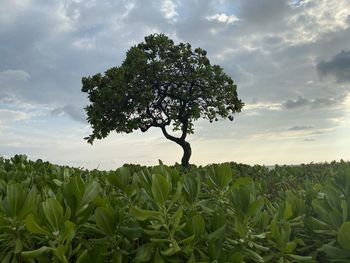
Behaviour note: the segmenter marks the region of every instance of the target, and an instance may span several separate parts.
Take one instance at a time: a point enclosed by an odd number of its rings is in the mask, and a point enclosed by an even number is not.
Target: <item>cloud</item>
[[[287,129],[290,131],[296,131],[309,130],[315,128],[312,126],[294,126]]]
[[[284,20],[288,17],[292,10],[287,1],[281,0],[269,0],[265,1],[255,0],[240,0],[240,6],[238,16],[246,25],[250,27],[259,28],[265,30],[269,28],[267,27],[273,26],[273,27],[281,25]]]
[[[313,138],[306,138],[302,141],[308,142],[312,142],[317,141]]]
[[[28,81],[30,78],[30,74],[25,71],[21,70],[14,70],[10,69],[8,70],[0,71],[0,85],[5,85],[2,83],[10,83],[14,81]]]
[[[161,11],[166,19],[170,19],[171,20],[176,21],[176,16],[177,18],[178,14],[176,10],[176,6],[174,2],[171,0],[163,0],[161,6]]]
[[[70,117],[74,120],[83,123],[87,123],[85,113],[83,109],[75,106],[73,105],[66,105],[63,107],[57,108],[51,111],[51,114],[55,116],[66,115]]]
[[[15,122],[20,121],[27,120],[31,118],[30,114],[26,113],[26,112],[14,110],[4,109],[0,109],[0,121],[3,123]]]
[[[288,109],[288,110],[304,108],[313,109],[318,109],[330,107],[337,105],[339,105],[342,101],[342,99],[338,98],[325,98],[307,99],[300,96],[295,100],[288,100],[283,103],[284,108]]]
[[[318,73],[322,76],[326,76],[330,75],[335,77],[336,78],[338,82],[345,82],[350,81],[350,50],[348,51],[342,51],[334,56],[331,60],[327,61],[322,61],[317,64],[317,69]]]
[[[35,141],[37,145],[51,145],[47,141],[41,140],[48,131],[55,131],[55,136],[65,136],[65,141],[57,146],[63,148],[84,137],[89,131],[85,131],[74,139],[68,136],[74,130],[87,128],[83,107],[88,104],[86,94],[81,92],[81,79],[122,63],[128,48],[142,41],[145,35],[153,33],[165,33],[176,42],[188,42],[194,47],[201,47],[208,51],[208,56],[213,64],[219,64],[237,83],[239,96],[246,104],[241,114],[237,114],[234,123],[222,121],[211,125],[205,121],[196,123],[195,132],[190,138],[194,143],[200,141],[204,150],[209,140],[215,145],[218,140],[231,139],[248,140],[256,134],[271,132],[271,140],[283,134],[275,147],[280,147],[289,138],[316,138],[321,145],[327,135],[315,137],[321,129],[345,127],[349,114],[349,103],[341,98],[349,91],[347,73],[339,67],[341,61],[345,59],[341,51],[349,54],[350,32],[350,11],[349,0],[240,0],[236,1],[226,0],[153,0],[145,1],[127,0],[81,1],[5,0],[0,11],[0,108],[20,112],[43,111],[32,120],[6,122],[12,128],[11,133],[18,134],[20,130],[29,131],[22,136],[29,142]],[[153,154],[149,159],[162,158],[149,144],[142,152],[139,148],[133,156]],[[109,141],[117,140],[127,145],[133,144],[134,137],[118,135]],[[224,144],[240,154],[240,141],[231,141],[235,146]],[[221,150],[211,146],[209,152],[218,152],[218,156],[222,156]],[[91,162],[96,159],[95,148],[91,148]],[[37,153],[47,154],[46,148],[37,147]],[[77,121],[68,123],[66,119],[53,116],[65,116]],[[12,134],[8,133],[2,140],[4,144]],[[259,142],[262,147],[266,146],[265,137]],[[39,122],[38,133],[31,132]],[[22,115],[8,114],[15,119]],[[247,147],[248,159],[253,158]],[[51,157],[57,156],[57,152],[52,150]],[[102,157],[112,163],[107,154]],[[320,75],[333,77],[320,79]],[[115,146],[108,153],[112,156]],[[104,152],[104,146],[97,152]],[[263,152],[262,156],[271,156]],[[22,122],[24,127],[17,127]],[[338,140],[345,140],[340,135]],[[164,139],[164,146],[169,143]],[[208,160],[214,156],[209,154]]]
[[[227,15],[223,13],[221,14],[216,14],[211,16],[207,16],[206,19],[210,21],[217,21],[221,23],[231,24],[236,22],[239,21],[239,18],[234,15]]]

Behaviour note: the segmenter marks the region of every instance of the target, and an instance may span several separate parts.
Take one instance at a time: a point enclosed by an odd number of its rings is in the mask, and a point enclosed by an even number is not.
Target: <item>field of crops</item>
[[[276,166],[273,170],[260,166],[250,166],[232,163],[193,168],[183,171],[180,166],[169,167],[162,165],[151,167],[127,165],[110,172],[85,170],[55,165],[39,160],[34,162],[19,154],[9,160],[0,157],[0,262],[213,262],[350,262],[350,164],[346,162],[335,162],[327,164],[312,164],[292,167],[288,166]]]

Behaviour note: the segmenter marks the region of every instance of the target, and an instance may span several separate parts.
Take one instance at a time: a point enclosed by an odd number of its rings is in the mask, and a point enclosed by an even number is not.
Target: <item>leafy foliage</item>
[[[345,162],[326,164],[313,164],[296,167],[276,166],[273,170],[260,166],[249,166],[231,163],[201,167],[192,166],[190,170],[183,170],[180,166],[170,167],[165,166],[145,167],[126,165],[114,171],[90,171],[54,165],[40,160],[35,162],[29,161],[23,156],[18,155],[8,160],[0,158],[0,262],[7,262],[350,262],[350,164]],[[273,183],[275,190],[267,186]],[[327,176],[321,171],[327,171]]]

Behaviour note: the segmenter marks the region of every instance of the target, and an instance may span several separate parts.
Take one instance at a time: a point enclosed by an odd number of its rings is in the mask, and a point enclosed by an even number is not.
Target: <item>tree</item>
[[[165,137],[181,146],[183,150],[183,156],[181,162],[182,166],[188,167],[191,154],[191,146],[186,140],[187,135],[193,133],[193,122],[201,117],[210,121],[217,121],[218,117],[227,118],[232,121],[234,113],[239,112],[244,105],[237,95],[237,88],[230,76],[224,73],[223,69],[217,65],[211,65],[204,49],[197,48],[193,51],[190,44],[181,43],[177,45],[164,34],[154,34],[146,37],[144,42],[130,48],[122,65],[108,69],[103,75],[99,73],[95,75],[82,78],[82,91],[87,93],[91,104],[86,107],[87,119],[93,130],[91,135],[85,138],[91,145],[95,139],[105,138],[112,131],[119,133],[130,133],[137,129],[145,132],[152,127],[160,128]],[[167,129],[171,124],[174,131],[180,131],[181,135],[177,137],[169,133]]]

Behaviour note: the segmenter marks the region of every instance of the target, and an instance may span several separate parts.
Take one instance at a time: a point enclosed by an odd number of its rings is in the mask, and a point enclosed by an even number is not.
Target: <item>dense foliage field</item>
[[[0,262],[212,262],[350,262],[350,164],[346,162],[323,164],[312,164],[292,167],[288,166],[276,166],[273,170],[262,166],[250,166],[232,163],[193,168],[183,171],[180,166],[170,167],[162,165],[151,167],[128,165],[111,172],[85,170],[60,166],[41,161],[28,161],[25,156],[18,155],[9,160],[0,158]]]

